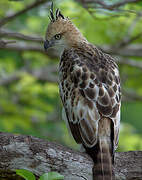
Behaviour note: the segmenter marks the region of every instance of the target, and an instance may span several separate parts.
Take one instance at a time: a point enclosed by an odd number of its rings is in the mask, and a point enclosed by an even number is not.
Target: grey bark
[[[67,147],[45,140],[30,136],[20,135],[16,135],[8,133],[0,133],[0,179],[4,179],[4,177],[7,179],[19,179],[15,176],[14,169],[26,169],[32,171],[37,177],[46,172],[57,171],[63,175],[65,180],[91,180],[92,174],[92,168],[93,164],[90,157],[84,153],[78,152]],[[122,152],[116,153],[115,158],[115,169],[116,179],[123,180],[127,179],[128,180],[142,180],[142,151],[132,151],[130,152]]]

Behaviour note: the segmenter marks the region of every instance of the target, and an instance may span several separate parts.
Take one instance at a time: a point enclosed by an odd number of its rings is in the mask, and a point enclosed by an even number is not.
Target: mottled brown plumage
[[[60,94],[65,111],[67,120],[72,134],[76,142],[83,145],[87,152],[92,158],[94,162],[93,179],[102,180],[110,180],[114,179],[113,168],[114,151],[117,147],[120,121],[120,98],[121,94],[120,89],[120,81],[118,68],[112,57],[104,53],[93,45],[88,42],[67,17],[61,16],[58,9],[58,13],[56,10],[56,18],[51,16],[52,20],[48,27],[46,35],[45,48],[46,49],[52,46],[61,47],[62,53],[59,66],[59,84]]]

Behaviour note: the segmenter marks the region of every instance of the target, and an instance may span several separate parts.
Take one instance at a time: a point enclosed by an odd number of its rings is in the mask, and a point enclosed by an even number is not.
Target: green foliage
[[[59,174],[60,173],[54,172],[50,172],[48,173],[44,173],[44,174],[40,176],[39,180],[63,180],[64,178],[64,176]],[[16,174],[21,176],[22,177],[26,180],[36,180],[36,179],[33,173],[27,170],[23,169],[18,169],[20,170],[16,170]]]
[[[119,144],[118,151],[130,151],[141,150],[142,148],[142,144],[141,137],[142,139],[141,135],[136,133],[136,129],[129,124],[127,124],[125,123],[121,125],[121,131],[119,139]]]
[[[59,174],[60,173],[54,172],[48,172],[50,173],[46,173],[41,176],[39,180],[63,180],[64,178],[64,176]]]
[[[62,112],[62,108],[59,96],[58,84],[39,79],[30,72],[32,72],[53,65],[58,65],[58,59],[53,59],[39,52],[27,51],[11,51],[7,49],[0,49],[0,81],[12,76],[16,74],[20,74],[19,79],[5,85],[0,85],[0,131],[3,131],[15,133],[32,135],[48,139],[52,141],[56,141],[74,148],[78,148],[78,147],[73,139],[69,134],[66,126],[61,117]],[[99,46],[108,45],[114,46],[118,44],[118,42],[125,38],[130,28],[130,26],[136,18],[136,13],[132,13],[132,11],[141,12],[142,6],[140,2],[125,6],[125,10],[129,13],[125,14],[123,11],[114,12],[102,11],[97,11],[93,12],[94,18],[82,7],[75,1],[59,0],[54,2],[56,7],[60,7],[62,13],[71,18],[73,22],[81,31],[88,40],[90,42]],[[122,103],[121,124],[119,151],[136,150],[142,149],[141,141],[142,135],[142,123],[141,119],[142,115],[142,102],[129,102],[127,101]],[[44,38],[46,29],[49,22],[48,16],[49,12],[49,7],[48,6],[41,6],[31,10],[19,16],[12,21],[5,25],[5,29],[31,36],[40,36]],[[141,69],[136,68],[121,64],[120,69],[122,84],[122,89],[128,92],[134,92],[141,96],[142,96],[142,88],[141,84],[142,80],[142,73]],[[32,0],[10,1],[0,0],[0,18],[16,12],[22,9],[34,1]],[[136,26],[132,32],[132,36],[135,36],[141,32],[142,26],[142,19],[136,22]],[[26,41],[26,45],[36,45],[43,47],[42,43]],[[132,42],[132,45],[138,44],[142,45],[142,36],[140,38]],[[141,57],[131,57],[137,61],[141,63]],[[104,1],[107,3],[114,3],[119,1],[115,0],[111,1]],[[25,43],[25,41],[19,40],[17,38],[16,43]],[[115,14],[116,12],[119,16],[111,18],[111,15]],[[11,40],[15,38],[7,38]],[[5,39],[4,37],[0,37],[0,38]]]
[[[24,1],[22,0],[8,0],[11,1]]]
[[[22,177],[26,180],[36,180],[36,179],[33,173],[27,170],[23,169],[18,169],[17,171],[16,169],[16,174],[21,176]]]

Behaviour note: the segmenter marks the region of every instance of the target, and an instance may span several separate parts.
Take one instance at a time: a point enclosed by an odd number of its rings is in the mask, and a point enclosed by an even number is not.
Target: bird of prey
[[[75,25],[74,25],[69,18],[64,16],[58,8],[54,14],[52,4],[50,11],[50,22],[47,29],[44,45],[45,50],[52,47],[62,51],[59,66],[59,86],[60,94],[69,127],[76,142],[84,147],[86,151],[91,157],[94,163],[93,172],[93,180],[111,180],[115,179],[113,170],[114,156],[114,151],[116,150],[118,143],[120,120],[120,109],[121,101],[120,80],[118,67],[111,56],[103,52],[94,45],[88,42]]]

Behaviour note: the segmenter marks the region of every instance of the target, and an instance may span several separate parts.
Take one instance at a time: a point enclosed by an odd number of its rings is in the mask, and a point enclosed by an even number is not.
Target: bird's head
[[[81,42],[86,40],[82,35],[80,32],[74,25],[69,18],[63,16],[60,10],[58,8],[56,11],[54,16],[53,9],[53,3],[51,6],[50,13],[50,17],[49,15],[50,21],[50,22],[47,29],[44,45],[45,50],[46,50],[51,47],[58,48],[56,49],[62,48],[62,50],[66,49],[71,48],[78,45]]]

